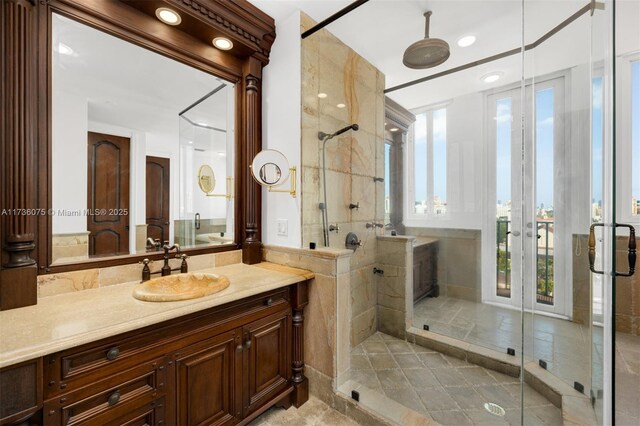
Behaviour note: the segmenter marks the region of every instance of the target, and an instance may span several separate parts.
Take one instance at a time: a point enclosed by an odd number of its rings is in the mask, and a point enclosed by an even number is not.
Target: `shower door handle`
[[[588,248],[589,268],[593,273],[598,274],[604,274],[604,271],[596,270],[595,268],[596,248],[595,227],[604,227],[604,224],[600,223],[595,223],[590,226],[588,241]]]
[[[624,227],[629,228],[628,253],[628,265],[629,267],[628,272],[624,273],[615,271],[616,276],[628,277],[633,276],[635,272],[636,256],[636,244],[635,229],[632,225],[626,224],[616,224],[616,227]]]

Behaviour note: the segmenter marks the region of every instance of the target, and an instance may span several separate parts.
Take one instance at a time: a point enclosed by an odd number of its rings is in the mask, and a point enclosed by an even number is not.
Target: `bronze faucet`
[[[178,244],[171,246],[168,245],[168,241],[165,241],[163,246],[164,254],[163,258],[164,262],[163,266],[160,271],[152,272],[150,271],[149,264],[153,262],[148,259],[143,259],[140,263],[144,265],[142,271],[142,282],[150,280],[151,275],[160,274],[163,276],[171,275],[171,271],[180,271],[180,273],[188,273],[188,267],[186,259],[189,257],[185,254],[180,254],[180,248]],[[169,252],[175,249],[177,253],[175,257],[182,260],[180,267],[172,269],[169,265]]]
[[[169,242],[165,241],[163,246],[164,254],[163,258],[165,263],[161,269],[161,276],[167,276],[171,274],[172,270],[169,264],[169,252],[175,249],[177,254],[181,253],[180,252],[180,248],[178,244],[175,244],[169,247]]]

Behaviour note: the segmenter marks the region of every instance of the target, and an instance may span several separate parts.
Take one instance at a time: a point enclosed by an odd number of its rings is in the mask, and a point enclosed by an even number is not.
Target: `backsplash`
[[[135,263],[131,264],[102,268],[90,269],[38,276],[38,298],[102,287],[140,280],[141,276],[142,265]],[[190,272],[238,263],[242,262],[242,250],[236,250],[224,252],[201,255],[189,257],[188,262]],[[162,267],[162,261],[156,261],[149,265],[153,273]],[[177,259],[171,259],[170,264],[173,269],[179,267],[181,261]]]

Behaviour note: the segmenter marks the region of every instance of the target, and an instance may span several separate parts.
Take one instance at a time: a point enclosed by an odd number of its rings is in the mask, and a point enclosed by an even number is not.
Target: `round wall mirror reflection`
[[[212,193],[215,187],[216,182],[214,173],[212,169],[209,165],[203,165],[199,168],[198,175],[198,184],[200,188],[204,193],[208,194]]]
[[[281,176],[281,169],[277,164],[273,163],[268,163],[263,165],[260,169],[259,174],[261,180],[266,183],[272,185],[276,184],[280,180]]]
[[[281,152],[274,150],[263,150],[254,157],[251,168],[254,179],[260,184],[264,186],[271,186],[280,185],[285,182],[289,175],[289,164],[286,158]]]

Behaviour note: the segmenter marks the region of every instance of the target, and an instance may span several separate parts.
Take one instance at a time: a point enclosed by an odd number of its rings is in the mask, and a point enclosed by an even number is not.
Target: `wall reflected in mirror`
[[[234,200],[232,196],[235,135],[235,90],[233,84],[54,13],[52,19],[52,211],[52,264],[71,263],[94,258],[142,253],[159,249],[153,241],[177,243],[184,248],[233,243],[234,227]],[[198,173],[203,164],[212,169],[212,191],[204,192],[199,188]]]

